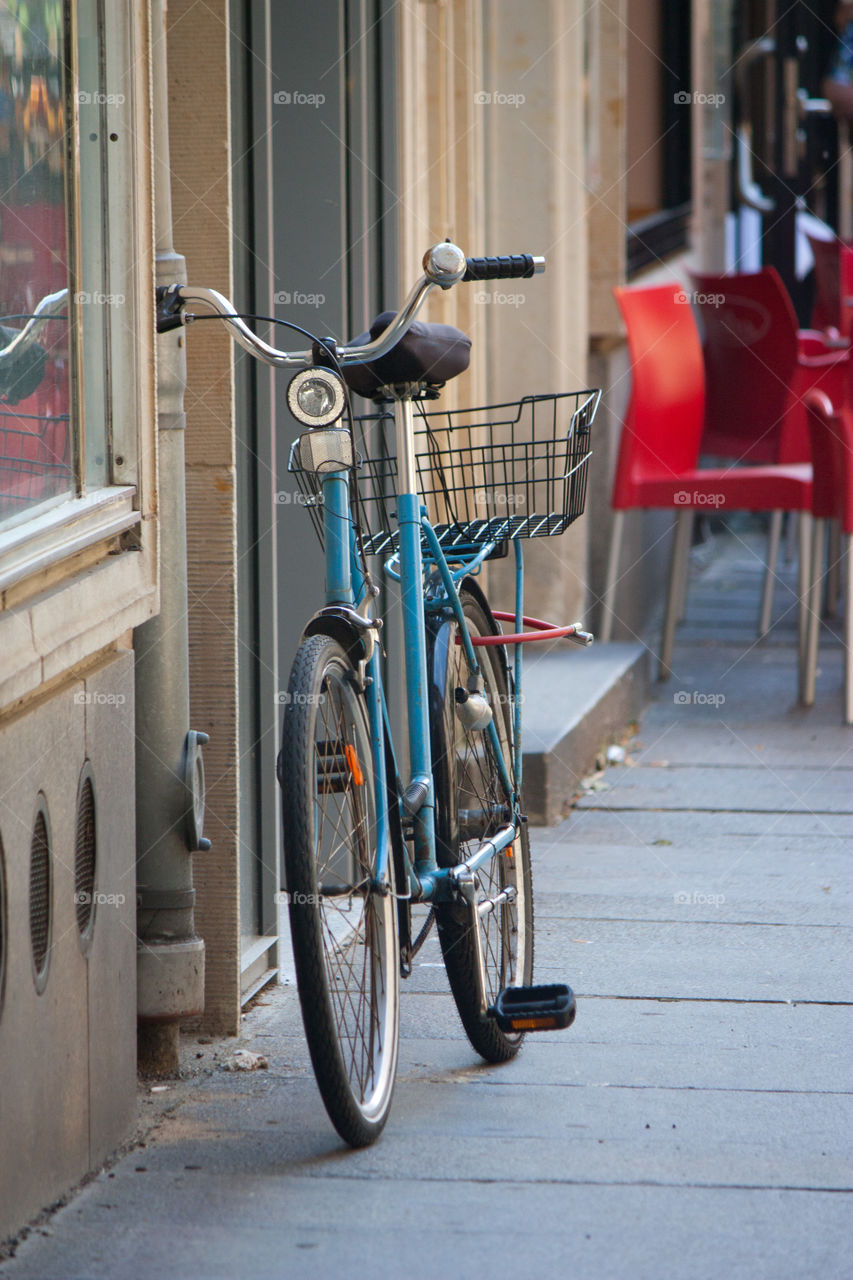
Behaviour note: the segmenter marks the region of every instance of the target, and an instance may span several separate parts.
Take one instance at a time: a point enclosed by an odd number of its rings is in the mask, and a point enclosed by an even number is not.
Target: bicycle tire
[[[285,707],[280,763],[285,867],[293,950],[302,1018],[316,1080],[328,1114],[340,1136],[354,1148],[375,1142],[387,1119],[393,1094],[399,1039],[399,963],[396,901],[393,890],[393,859],[390,868],[391,892],[383,895],[370,887],[377,856],[374,774],[364,696],[356,688],[353,665],[336,640],[319,634],[301,643],[292,666]]]
[[[455,643],[458,626],[454,618],[445,618],[431,635],[431,724],[436,800],[437,859],[442,867],[462,863],[478,845],[508,819],[497,811],[509,804],[486,733],[466,730],[457,715],[454,692],[457,685],[464,685],[467,669],[462,646]],[[485,963],[487,1005],[493,1004],[502,987],[531,984],[533,971],[533,905],[529,839],[525,824],[511,847],[495,855],[479,872],[484,889],[480,901],[511,882],[516,885],[516,903],[504,903],[479,921]],[[436,919],[446,972],[463,1027],[474,1049],[488,1062],[505,1062],[516,1055],[524,1034],[507,1034],[480,1012],[477,1000],[477,949],[469,918],[453,905],[436,907]],[[480,647],[477,652],[498,735],[511,774],[512,715],[504,647]],[[484,596],[470,580],[460,591],[460,599],[472,636],[499,633]],[[472,821],[472,798],[481,802],[480,821]],[[460,826],[460,811],[466,814],[464,825]]]

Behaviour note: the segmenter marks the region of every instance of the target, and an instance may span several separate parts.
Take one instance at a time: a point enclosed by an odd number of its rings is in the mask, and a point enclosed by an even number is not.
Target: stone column
[[[495,0],[484,7],[485,31],[484,75],[479,105],[484,121],[486,145],[486,253],[530,252],[547,256],[547,274],[527,282],[505,282],[491,287],[487,398],[496,401],[512,400],[525,394],[571,390],[587,386],[587,197],[585,187],[584,125],[583,4],[578,0],[536,0],[523,6],[510,0]],[[534,540],[525,545],[527,572],[525,611],[539,617],[570,620],[583,617],[586,600],[586,521],[581,521],[559,538]],[[514,597],[511,561],[491,567],[490,596],[495,606],[511,606]]]

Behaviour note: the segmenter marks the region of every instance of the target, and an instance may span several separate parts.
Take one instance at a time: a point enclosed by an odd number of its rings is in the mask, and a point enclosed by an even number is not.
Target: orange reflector
[[[344,752],[354,786],[363,786],[365,779],[358,758],[356,750],[350,743],[344,744]]]
[[[557,1025],[556,1019],[551,1017],[544,1017],[542,1018],[524,1018],[512,1019],[512,1027],[514,1031],[554,1029]]]

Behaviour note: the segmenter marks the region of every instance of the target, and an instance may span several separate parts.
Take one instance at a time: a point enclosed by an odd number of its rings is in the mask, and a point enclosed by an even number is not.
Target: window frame
[[[92,5],[103,41],[103,87],[108,135],[117,135],[103,146],[108,279],[126,299],[121,307],[107,307],[105,348],[108,484],[80,493],[82,456],[75,460],[76,495],[4,530],[0,525],[0,651],[5,655],[0,677],[0,707],[22,696],[105,647],[158,610],[156,487],[156,357],[153,313],[154,263],[149,20],[145,0],[126,5]],[[78,0],[66,0],[65,19],[71,53],[66,157],[72,194],[69,215],[69,299],[73,301],[79,256],[80,210],[77,32]],[[83,403],[79,353],[72,361],[73,414]],[[82,429],[73,445],[81,455],[85,449]]]

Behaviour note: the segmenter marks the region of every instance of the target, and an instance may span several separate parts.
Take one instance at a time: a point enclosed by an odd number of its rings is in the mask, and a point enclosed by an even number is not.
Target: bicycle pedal
[[[570,988],[563,983],[537,986],[504,988],[499,994],[494,1006],[487,1010],[488,1016],[494,1018],[499,1028],[504,1032],[541,1031],[568,1028],[574,1020],[576,1011],[575,998]]]

